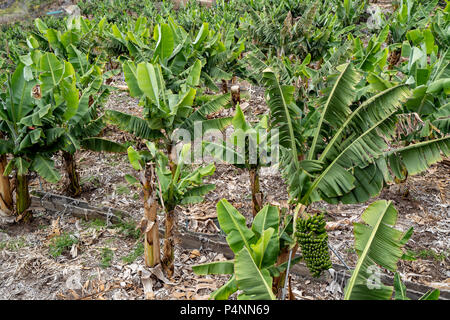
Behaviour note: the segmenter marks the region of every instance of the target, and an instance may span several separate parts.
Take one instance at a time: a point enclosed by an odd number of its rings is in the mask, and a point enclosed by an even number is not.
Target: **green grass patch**
[[[86,221],[86,226],[90,228],[92,228],[96,230],[100,230],[106,227],[106,221],[102,220],[103,219],[95,218],[97,219],[87,222]]]
[[[430,249],[424,249],[417,252],[415,254],[416,258],[418,258],[426,260],[435,260],[439,262],[440,262],[444,261],[447,257],[448,256],[448,252],[446,252],[436,253],[434,250]]]
[[[49,247],[49,254],[55,258],[59,256],[65,251],[70,250],[73,244],[74,244],[78,243],[78,239],[72,234],[68,233],[64,233],[63,235],[57,236],[52,239],[50,244]]]
[[[26,240],[22,237],[19,237],[21,238],[6,240],[8,241],[0,241],[0,250],[6,249],[10,251],[16,251],[26,246],[27,246],[27,244]]]
[[[129,264],[133,263],[136,259],[144,254],[144,246],[141,241],[140,243],[137,244],[133,251],[129,254],[123,257],[122,256],[122,261],[127,264]]]
[[[111,266],[111,263],[114,257],[114,252],[110,248],[106,248],[106,247],[101,249],[101,256],[100,267],[103,268],[107,268]]]
[[[50,226],[46,224],[42,224],[38,226],[38,229],[41,230],[45,230]]]
[[[141,232],[137,227],[136,223],[133,221],[123,221],[115,225],[115,228],[118,228],[120,233],[125,236],[128,237],[135,239],[139,239],[140,235],[141,237]]]
[[[117,185],[115,189],[116,189],[116,193],[119,195],[129,195],[131,192],[130,188],[127,186],[122,184],[118,184],[120,185]]]

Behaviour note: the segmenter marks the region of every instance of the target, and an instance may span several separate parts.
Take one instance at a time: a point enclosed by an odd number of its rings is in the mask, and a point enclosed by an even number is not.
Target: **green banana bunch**
[[[326,224],[323,213],[319,214],[313,215],[305,219],[298,219],[297,224],[296,239],[301,248],[302,254],[308,268],[314,277],[319,277],[322,271],[330,269],[332,265],[328,249],[328,236],[325,227]]]

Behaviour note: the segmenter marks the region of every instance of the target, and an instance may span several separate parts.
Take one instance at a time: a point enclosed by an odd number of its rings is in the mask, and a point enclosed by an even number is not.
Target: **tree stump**
[[[234,85],[231,87],[232,103],[233,107],[235,107],[237,103],[240,103],[240,87],[238,85]]]

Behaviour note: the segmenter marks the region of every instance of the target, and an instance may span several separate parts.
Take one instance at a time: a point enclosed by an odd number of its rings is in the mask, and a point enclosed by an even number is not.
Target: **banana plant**
[[[238,0],[225,1],[221,0],[216,2],[213,10],[201,3],[193,1],[187,1],[183,10],[177,10],[176,21],[186,30],[198,31],[200,29],[204,22],[208,22],[211,26],[215,26],[218,30],[221,27],[235,26],[239,22],[239,18],[246,10],[249,3],[244,1]]]
[[[28,185],[30,172],[35,172],[49,182],[57,182],[60,178],[59,172],[55,169],[53,160],[51,158],[60,148],[63,143],[63,129],[57,127],[54,114],[61,112],[56,105],[47,104],[41,97],[38,80],[34,77],[28,65],[19,63],[12,77],[8,77],[6,92],[0,95],[0,103],[2,107],[0,113],[0,129],[2,134],[1,145],[2,162],[1,166],[2,171],[1,204],[2,210],[8,214],[15,214],[17,221],[23,219],[27,221],[32,217],[29,208],[31,201]],[[14,206],[11,193],[13,189],[9,186],[10,182],[7,177],[15,169],[15,182],[16,202]],[[71,83],[71,76],[61,72],[61,77],[66,84]],[[69,95],[64,95],[60,97],[60,104],[70,103]],[[5,165],[7,155],[11,156],[9,162]],[[45,87],[48,82],[44,81],[41,86]]]
[[[328,89],[328,95],[323,98],[319,111],[321,115],[313,136],[303,147],[307,154],[305,160],[298,161],[300,148],[296,142],[298,138],[294,133],[297,128],[293,124],[293,116],[289,111],[293,91],[289,87],[280,85],[273,71],[267,69],[264,76],[270,99],[268,102],[272,112],[277,112],[281,117],[271,119],[272,125],[280,128],[280,146],[284,140],[289,149],[282,150],[281,171],[287,180],[292,201],[305,205],[318,200],[324,200],[333,203],[361,203],[378,194],[385,183],[392,180],[388,167],[393,171],[394,176],[400,176],[403,169],[414,175],[426,169],[432,164],[442,160],[441,153],[448,156],[450,139],[448,136],[399,148],[392,147],[389,149],[384,139],[392,140],[395,131],[396,113],[411,94],[406,85],[398,85],[373,95],[355,108],[351,108],[356,93],[355,86],[360,80],[360,76],[350,63],[339,67],[340,72],[334,79],[333,85]]]
[[[65,30],[56,30],[48,27],[43,21],[38,18],[34,23],[39,33],[34,32],[28,37],[27,42],[28,46],[32,49],[40,48],[43,51],[54,53],[59,59],[70,62],[74,68],[77,76],[77,81],[85,87],[97,77],[98,69],[103,69],[107,61],[111,62],[111,56],[109,56],[104,48],[108,45],[104,43],[107,37],[106,26],[106,19],[104,18],[97,23],[81,17],[70,17],[66,19],[66,26]],[[114,75],[118,74],[119,70],[111,70],[102,74],[103,80],[107,80]],[[102,84],[102,91],[109,87]]]
[[[145,225],[145,252],[146,262],[149,266],[153,266],[161,261],[164,268],[169,276],[173,276],[174,268],[174,239],[176,228],[176,215],[175,210],[176,206],[192,204],[202,202],[206,194],[215,188],[215,184],[204,184],[202,179],[214,173],[215,167],[213,163],[203,166],[191,171],[186,166],[190,153],[190,144],[183,145],[177,162],[176,171],[170,171],[169,160],[152,142],[146,142],[148,150],[137,151],[132,147],[127,148],[130,162],[134,169],[141,172],[139,181],[129,175],[126,179],[130,182],[139,182],[142,186],[144,191]],[[162,260],[159,253],[158,224],[156,212],[156,206],[158,202],[163,209],[165,218],[165,236]],[[154,174],[149,173],[149,170],[153,170]],[[153,182],[150,176],[154,175]]]
[[[178,72],[181,75],[186,74],[199,60],[201,64],[201,82],[212,91],[218,91],[219,89],[216,85],[217,81],[226,81],[231,79],[238,66],[238,61],[245,48],[245,39],[243,38],[236,41],[236,28],[231,26],[221,31],[212,29],[207,22],[203,22],[196,35],[192,38],[179,24],[178,26],[170,17],[167,22],[170,28],[166,28],[166,33],[170,35],[170,29],[174,40],[173,51],[167,60],[169,69],[175,77]],[[162,34],[161,39],[171,38]],[[163,59],[159,59],[162,65],[166,65]]]
[[[27,43],[30,48],[34,50],[40,48],[42,51],[54,53],[59,59],[67,61],[71,63],[75,70],[78,84],[87,87],[89,83],[95,80],[97,76],[99,68],[103,69],[107,61],[111,62],[111,56],[108,56],[104,48],[108,46],[104,42],[107,37],[106,28],[106,18],[97,23],[81,17],[68,17],[65,21],[65,29],[61,30],[57,30],[50,28],[39,18],[34,21],[36,27],[39,32],[33,32],[27,39]],[[119,70],[111,70],[102,74],[105,81],[117,74]],[[109,87],[102,84],[102,91]]]
[[[97,137],[106,125],[103,118],[99,116],[98,109],[110,93],[103,86],[103,75],[101,69],[94,65],[82,76],[75,70],[82,71],[81,61],[87,62],[87,57],[80,52],[75,68],[70,62],[60,60],[52,53],[44,53],[33,51],[35,57],[40,56],[38,69],[40,73],[39,78],[41,83],[40,88],[42,92],[42,101],[50,105],[54,104],[60,108],[66,108],[64,112],[55,114],[55,121],[58,125],[60,134],[67,141],[61,148],[66,172],[69,181],[66,189],[71,196],[78,196],[81,192],[80,179],[75,158],[75,152],[81,148],[99,152],[125,152],[126,148],[120,144]],[[60,103],[65,100],[65,104]]]
[[[100,137],[102,130],[107,126],[103,116],[100,115],[99,108],[102,107],[109,94],[108,89],[103,88],[102,84],[102,72],[97,68],[97,79],[95,79],[85,87],[81,94],[77,111],[73,117],[69,119],[60,119],[61,126],[67,129],[69,135],[74,143],[67,145],[62,151],[66,172],[69,178],[69,182],[67,186],[67,190],[70,195],[75,196],[79,195],[82,190],[75,157],[76,152],[82,148],[88,150],[99,152],[108,152],[117,153],[126,152],[126,147],[121,144]]]
[[[418,0],[401,0],[400,5],[397,10],[391,17],[388,21],[392,34],[392,39],[394,43],[402,42],[406,34],[410,29],[420,27],[424,27],[429,21],[431,14],[435,9],[437,5],[439,0],[433,0],[423,3]]]
[[[338,42],[339,37],[354,27],[344,28],[340,28],[337,15],[332,13],[332,9],[331,5],[321,5],[321,1],[311,1],[306,3],[299,3],[302,9],[295,13],[293,11],[287,10],[283,4],[275,6],[271,5],[266,6],[260,10],[256,10],[252,8],[248,11],[248,16],[241,20],[241,29],[242,34],[248,34],[248,38],[252,39],[252,43],[260,48],[263,52],[269,56],[287,56],[296,55],[303,60],[309,52],[314,60],[320,59],[321,53],[327,50],[333,43]]]
[[[370,71],[374,72],[375,68],[378,70],[383,70],[387,60],[389,52],[388,48],[381,49],[381,47],[385,42],[388,36],[389,32],[389,25],[386,25],[380,32],[378,36],[374,35],[370,38],[368,42],[366,47],[363,46],[359,37],[354,38],[352,34],[348,37],[353,40],[354,46],[354,62],[357,68],[366,72]]]
[[[398,213],[391,201],[382,200],[378,200],[369,205],[362,215],[362,219],[364,223],[354,223],[355,247],[358,257],[357,263],[345,288],[344,297],[345,300],[387,300],[392,298],[395,289],[395,300],[407,300],[406,289],[398,273],[395,273],[394,282],[394,287],[384,285],[379,278],[382,274],[377,270],[381,267],[393,272],[397,271],[397,264],[403,255],[403,247],[407,242],[411,236],[413,231],[412,227],[406,231],[402,232],[394,228],[397,220]],[[439,291],[437,289],[427,293],[420,299],[431,299],[436,300],[439,296]]]
[[[68,17],[65,21],[65,30],[58,30],[48,27],[46,23],[39,18],[34,21],[34,25],[38,31],[32,35],[42,46],[44,50],[53,52],[58,57],[66,60],[70,62],[75,66],[77,62],[79,53],[89,54],[90,61],[101,60],[106,60],[104,52],[101,48],[104,37],[104,30],[106,26],[106,18],[104,18],[98,23],[82,17]]]
[[[426,122],[424,127],[430,129],[420,134],[430,136],[433,127],[440,131],[444,135],[450,132],[448,96],[450,93],[450,50],[440,51],[435,43],[434,37],[430,29],[415,29],[407,32],[407,37],[408,41],[404,41],[402,47],[402,56],[410,58],[401,69],[406,76],[406,81],[413,89],[413,95],[406,104],[406,112],[415,112]]]
[[[105,47],[110,54],[119,57],[119,60],[132,60],[138,63],[138,62],[147,61],[152,58],[153,52],[151,45],[151,40],[152,40],[150,27],[148,27],[147,18],[140,16],[133,24],[129,20],[126,25],[119,26],[116,24],[112,24],[107,28],[105,30],[105,34],[107,41]]]
[[[160,65],[155,65],[143,62],[136,67],[133,62],[126,62],[123,67],[127,83],[132,97],[140,97],[140,103],[143,107],[143,118],[112,110],[106,110],[106,116],[109,122],[115,125],[120,129],[131,133],[139,138],[148,140],[156,144],[158,149],[166,151],[167,158],[159,158],[167,162],[174,179],[174,183],[167,186],[165,182],[169,181],[167,177],[163,177],[168,173],[162,164],[156,172],[162,185],[164,194],[166,195],[167,207],[166,228],[167,232],[163,264],[170,275],[173,271],[173,239],[174,209],[177,202],[173,188],[175,183],[180,177],[179,162],[176,162],[174,154],[174,146],[182,140],[177,135],[177,130],[188,134],[189,143],[194,134],[198,123],[200,123],[200,135],[210,129],[222,129],[231,122],[232,117],[208,119],[208,115],[220,110],[229,104],[231,99],[230,94],[225,94],[206,99],[198,98],[201,104],[193,107],[196,96],[196,90],[188,85],[199,80],[199,72],[191,73],[186,81],[185,91],[174,93],[170,89],[166,89]],[[204,171],[199,171],[200,176],[209,173]],[[184,162],[180,163],[184,166]]]
[[[177,131],[182,129],[189,133],[189,138],[193,138],[196,123],[201,124],[199,135],[210,129],[222,129],[231,123],[232,117],[214,118],[209,120],[209,115],[229,106],[231,98],[230,94],[211,96],[204,100],[201,96],[196,97],[197,90],[192,87],[199,79],[199,69],[193,69],[186,79],[183,91],[176,93],[166,87],[161,66],[143,62],[135,66],[133,62],[128,61],[123,66],[126,80],[132,97],[140,98],[140,103],[143,107],[143,118],[107,109],[106,114],[110,122],[117,125],[123,130],[127,131],[139,137],[153,141],[160,140],[161,147],[165,149],[170,158],[171,164],[175,169],[175,164],[171,161],[172,148],[179,141],[176,135]]]
[[[185,84],[189,75],[198,73],[200,77],[193,83],[188,85],[199,86],[200,80],[212,90],[218,91],[215,80],[230,80],[232,76],[227,70],[233,70],[240,55],[244,49],[244,40],[235,41],[235,29],[231,28],[224,34],[210,30],[208,23],[203,23],[194,38],[187,32],[169,16],[166,23],[162,22],[154,26],[152,38],[150,34],[150,30],[146,25],[146,18],[139,18],[134,25],[127,25],[122,31],[114,24],[111,28],[110,37],[129,49],[128,60],[132,61],[137,64],[142,62],[149,61],[153,64],[160,64],[167,88],[177,91]],[[124,56],[119,59],[125,62]]]
[[[301,94],[304,96],[308,93],[311,83],[309,81],[316,72],[316,71],[307,66],[311,61],[311,56],[309,53],[302,62],[298,60],[286,57],[278,58],[273,57],[271,58],[266,58],[262,52],[256,47],[250,46],[251,51],[240,61],[242,76],[258,85],[262,82],[263,71],[270,66],[278,71],[281,81],[285,84],[293,84],[297,89],[301,90]]]
[[[191,266],[196,275],[219,274],[230,275],[229,281],[211,294],[210,299],[225,300],[234,292],[239,291],[238,300],[276,300],[273,288],[273,278],[278,276],[286,269],[287,264],[276,265],[277,259],[280,253],[280,247],[284,246],[286,242],[294,242],[286,232],[288,224],[280,222],[280,214],[277,207],[269,205],[264,206],[255,217],[251,227],[247,227],[245,217],[229,203],[225,198],[217,203],[217,214],[220,226],[227,236],[226,241],[235,255],[234,259],[225,261],[214,262]],[[292,264],[297,263],[301,258],[292,259]]]
[[[290,201],[297,204],[294,214],[294,220],[306,213],[307,206],[313,202],[324,200],[330,203],[362,203],[379,194],[384,185],[392,180],[391,170],[395,178],[403,179],[405,173],[416,174],[425,170],[432,164],[442,160],[442,154],[447,157],[450,153],[450,136],[422,142],[403,147],[388,146],[386,141],[393,141],[397,119],[396,114],[410,95],[407,85],[398,85],[373,95],[363,102],[353,107],[356,91],[355,87],[360,81],[360,77],[350,63],[338,67],[339,74],[332,77],[334,83],[326,90],[327,94],[320,100],[323,104],[319,107],[320,117],[311,138],[301,140],[301,129],[295,108],[292,86],[281,85],[275,73],[270,69],[265,69],[264,78],[271,116],[271,127],[278,128],[281,153],[280,169],[283,177],[287,183]]]
[[[46,57],[37,64],[45,65],[45,70],[52,82],[42,90],[52,90],[54,96],[48,96],[48,103],[56,102],[63,91],[67,96],[71,96],[71,103],[67,106],[72,109],[57,119],[61,127],[67,129],[67,136],[71,142],[66,144],[62,149],[62,154],[69,182],[66,189],[71,196],[78,196],[82,190],[80,183],[80,179],[75,159],[75,152],[81,147],[95,151],[118,152],[125,152],[126,148],[114,142],[103,139],[97,137],[105,126],[103,119],[98,115],[98,108],[104,103],[109,93],[110,88],[102,83],[114,73],[103,73],[98,61],[105,57],[100,57],[98,46],[105,26],[105,18],[97,24],[80,17],[69,17],[66,21],[66,28],[64,32],[50,28],[39,18],[35,20],[35,25],[40,33],[34,35],[46,40],[48,49],[55,53],[43,53],[39,48],[46,49],[46,46],[41,44],[31,35],[27,42],[35,61],[41,56]],[[63,85],[61,74],[62,70],[73,73],[72,82],[68,85]],[[76,97],[79,90],[81,92],[80,97]],[[95,60],[91,57],[96,56]]]
[[[186,86],[195,87],[199,86],[201,79],[203,83],[208,82],[204,80],[205,72],[202,72],[205,62],[201,58],[200,50],[211,45],[208,42],[209,31],[208,24],[204,23],[194,39],[180,26],[170,17],[167,23],[161,23],[155,27],[153,37],[156,42],[153,55],[152,62],[158,63],[161,67],[162,72],[167,88],[177,91],[181,88],[183,91]]]
[[[140,222],[141,230],[144,234],[144,261],[147,266],[153,267],[161,262],[160,251],[159,228],[159,223],[157,213],[158,206],[157,193],[157,187],[155,169],[155,160],[161,156],[153,143],[146,141],[147,150],[136,151],[131,145],[127,150],[129,160],[133,168],[140,173],[138,178],[131,175],[126,175],[125,178],[130,184],[136,184],[140,185],[143,191],[144,211],[144,216]]]
[[[368,0],[344,0],[336,2],[338,3],[337,10],[338,18],[342,20],[344,26],[349,26],[353,24],[357,23],[361,16],[365,11],[368,4]]]
[[[233,76],[239,74],[239,61],[245,49],[245,38],[241,37],[236,41],[236,37],[237,29],[233,26],[229,26],[223,33],[219,32],[215,33],[211,31],[208,37],[210,39],[207,46],[200,46],[199,52],[201,56],[201,61],[204,62],[204,67],[202,70],[205,83],[211,90],[215,91],[219,90],[215,84],[216,81],[221,80],[222,84],[226,84],[226,81],[231,80]]]
[[[404,105],[402,119],[407,121],[403,135],[405,143],[416,140],[423,140],[429,137],[448,135],[450,126],[449,117],[449,106],[447,100],[449,92],[450,66],[449,62],[450,56],[450,50],[440,50],[431,31],[428,27],[427,29],[414,29],[407,32],[405,41],[401,44],[401,56],[408,60],[396,68],[389,74],[384,69],[382,73],[370,72],[367,78],[373,92],[390,88],[400,83],[407,83],[412,90],[412,95]],[[420,125],[409,125],[415,117]]]
[[[450,2],[446,0],[446,7],[442,9],[443,8],[437,8],[433,20],[430,25],[431,31],[432,31],[437,43],[438,43],[440,48],[447,49],[450,47]]]
[[[268,117],[264,115],[254,127],[251,123],[247,122],[239,104],[237,104],[235,116],[233,117],[232,124],[234,128],[234,132],[227,141],[221,141],[213,142],[203,141],[204,150],[219,160],[227,162],[238,168],[244,168],[248,171],[249,175],[250,188],[252,196],[252,210],[253,218],[262,209],[263,197],[260,188],[259,172],[261,167],[270,165],[271,149],[271,139],[276,137],[271,137],[268,131]]]

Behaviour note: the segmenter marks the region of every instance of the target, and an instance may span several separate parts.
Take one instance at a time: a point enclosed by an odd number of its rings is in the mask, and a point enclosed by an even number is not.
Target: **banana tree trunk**
[[[65,165],[65,168],[69,181],[67,188],[67,192],[72,196],[77,196],[81,194],[82,190],[80,183],[80,179],[79,174],[77,171],[76,163],[74,154],[72,154],[68,152],[63,151],[63,157]]]
[[[221,85],[222,93],[228,93],[228,84],[226,80],[222,79],[221,81]]]
[[[12,215],[14,211],[14,206],[10,184],[9,178],[6,176],[4,176],[4,170],[7,164],[7,160],[6,155],[1,155],[0,158],[0,210],[4,212],[4,213],[8,215]]]
[[[159,223],[157,217],[157,213],[158,203],[156,199],[156,190],[153,177],[154,177],[153,167],[146,167],[143,184],[144,198],[144,219],[147,223],[146,224],[144,244],[144,258],[146,266],[153,267],[161,262],[160,254],[159,229]]]
[[[31,202],[31,198],[29,193],[28,182],[28,178],[27,174],[23,175],[16,174],[16,214],[19,216],[18,220],[23,220],[27,223],[31,218],[31,211],[28,210],[30,206]]]
[[[392,70],[399,61],[401,57],[401,49],[396,49],[398,50],[391,51],[388,58],[388,70]]]
[[[251,188],[252,200],[252,212],[254,218],[257,214],[262,208],[263,196],[261,192],[260,191],[259,168],[249,169],[250,184]]]
[[[176,155],[174,155],[172,154],[174,150],[173,149],[173,145],[174,144],[170,143],[167,148],[167,152],[169,161],[169,166],[172,173],[172,175],[174,175],[176,170],[177,165],[176,164],[174,160],[175,160]]]
[[[174,271],[174,246],[175,242],[174,235],[176,221],[176,217],[174,208],[167,210],[166,214],[165,223],[165,237],[163,251],[163,266],[168,276],[172,278]]]
[[[240,102],[240,87],[238,85],[234,85],[232,86],[231,87],[232,105],[234,108],[238,102],[239,104]]]

